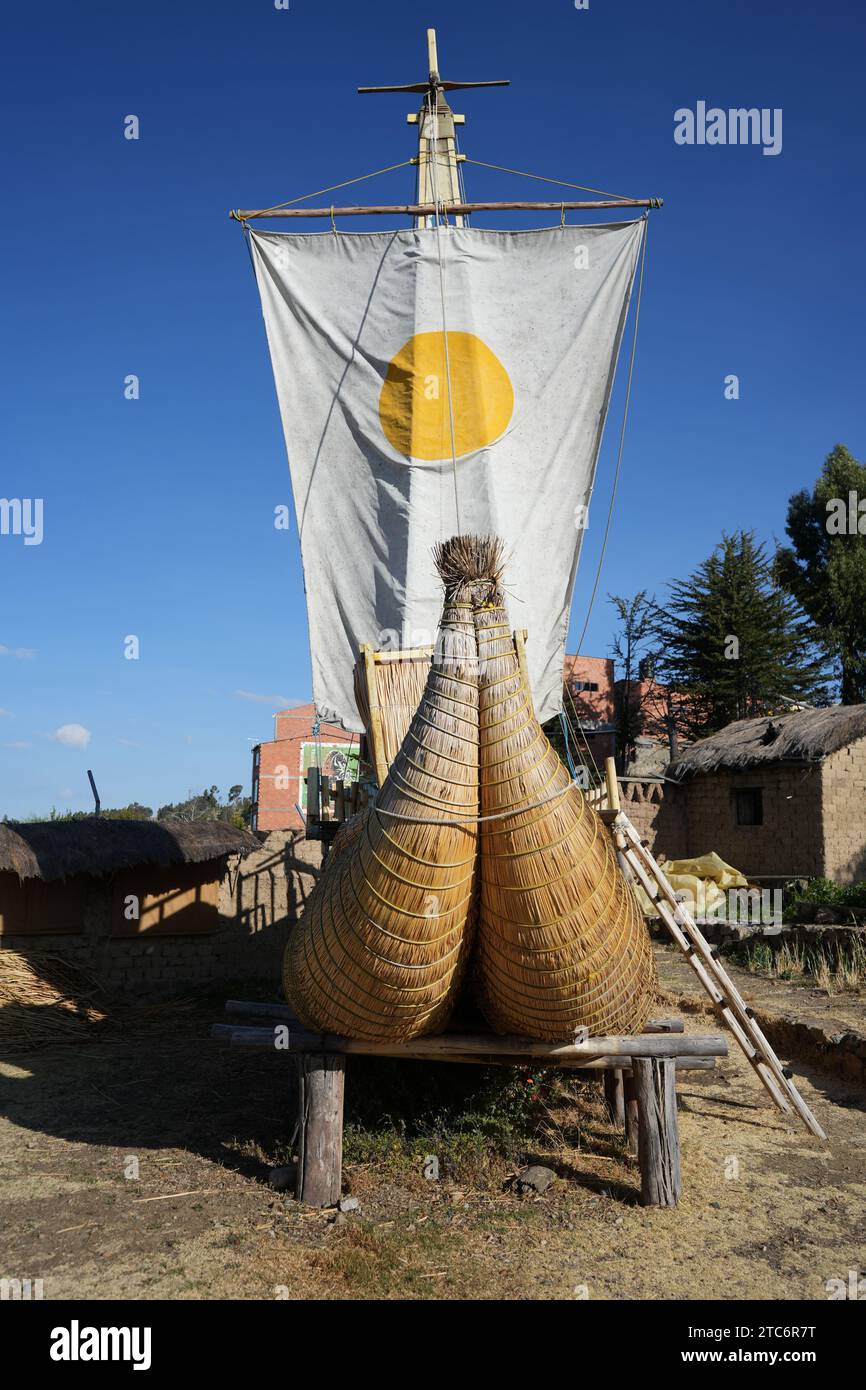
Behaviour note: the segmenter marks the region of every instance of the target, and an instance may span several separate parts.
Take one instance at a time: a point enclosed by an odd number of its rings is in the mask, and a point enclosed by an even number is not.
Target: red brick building
[[[319,766],[324,775],[349,781],[357,778],[359,737],[331,724],[320,723],[316,732],[315,706],[311,703],[275,713],[274,739],[254,746],[252,782],[253,829],[264,830],[303,828],[306,802],[306,771],[311,766]]]
[[[614,674],[614,663],[612,659],[566,654],[564,662],[564,681],[571,698],[566,697],[566,709],[572,723],[576,712],[582,731],[597,766],[603,767],[605,758],[615,755],[616,733],[616,698]],[[579,761],[578,750],[574,750],[575,760]]]

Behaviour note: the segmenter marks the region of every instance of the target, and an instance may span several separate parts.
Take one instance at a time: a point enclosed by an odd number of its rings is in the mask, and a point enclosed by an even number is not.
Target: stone
[[[284,1191],[295,1187],[297,1169],[295,1163],[287,1166],[271,1168],[269,1175],[269,1186],[276,1191]]]
[[[534,1192],[540,1194],[544,1193],[556,1179],[556,1173],[549,1168],[539,1165],[531,1165],[519,1172],[514,1181],[514,1185],[519,1192]]]
[[[360,1202],[358,1198],[354,1196],[348,1196],[340,1199],[338,1203],[338,1208],[341,1213],[356,1212],[360,1212]]]

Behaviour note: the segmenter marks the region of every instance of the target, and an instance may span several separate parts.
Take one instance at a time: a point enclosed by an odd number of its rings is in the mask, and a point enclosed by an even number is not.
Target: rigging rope
[[[499,171],[578,190],[593,193],[603,197],[628,202],[633,201],[626,195],[620,195],[562,180],[540,175],[530,172],[518,170],[495,164],[466,157],[465,162]]]
[[[387,167],[326,187],[296,198],[258,211],[257,216],[264,217],[271,213],[332,191],[411,165],[414,160],[408,159]]]

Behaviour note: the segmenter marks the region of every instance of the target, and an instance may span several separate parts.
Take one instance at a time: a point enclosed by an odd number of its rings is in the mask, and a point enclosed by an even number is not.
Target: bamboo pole
[[[659,198],[637,199],[618,199],[549,201],[449,202],[439,204],[439,213],[459,216],[484,211],[562,211],[625,208],[662,208],[663,200]],[[229,218],[241,222],[267,218],[330,218],[371,215],[404,215],[412,217],[434,216],[437,210],[435,203],[416,203],[410,204],[303,208],[247,209],[232,209]]]
[[[367,695],[370,724],[370,736],[377,782],[379,789],[383,787],[388,771],[387,761],[384,754],[384,742],[381,709],[379,702],[375,655],[372,647],[367,643],[360,648],[363,658],[367,689]]]
[[[605,778],[609,810],[619,813],[621,808],[615,761],[613,757],[607,757],[605,764]]]

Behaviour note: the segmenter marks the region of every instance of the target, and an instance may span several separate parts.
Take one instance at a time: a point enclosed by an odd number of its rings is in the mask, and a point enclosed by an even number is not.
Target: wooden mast
[[[359,87],[359,93],[404,91],[423,93],[423,100],[418,113],[408,113],[407,121],[418,125],[418,141],[416,195],[414,218],[416,227],[432,227],[436,221],[436,209],[442,208],[446,222],[449,210],[464,203],[457,166],[462,158],[457,152],[455,126],[464,123],[466,117],[452,112],[445,96],[446,90],[509,85],[507,80],[476,82],[459,82],[445,81],[440,74],[435,28],[426,30],[428,75],[426,82],[386,87]],[[466,212],[454,212],[454,225],[464,225]]]
[[[467,202],[460,187],[459,166],[464,157],[457,152],[455,126],[465,123],[465,117],[452,111],[444,95],[449,91],[511,85],[507,79],[463,82],[447,80],[440,75],[435,29],[427,29],[428,76],[424,81],[399,85],[358,87],[359,94],[384,93],[417,93],[424,97],[419,110],[408,114],[407,121],[418,126],[416,199],[415,203],[313,207],[295,206],[231,210],[229,216],[240,223],[258,219],[323,218],[370,215],[411,216],[418,227],[435,226],[437,212],[447,221],[450,215],[454,225],[463,225],[468,215],[475,211],[547,211],[598,210],[622,208],[661,208],[663,199],[605,197],[586,200]]]
[[[427,38],[430,90],[417,114],[410,113],[407,120],[418,123],[418,144],[416,196],[416,204],[459,204],[463,201],[460,186],[455,130],[455,125],[465,122],[464,116],[454,114],[446,101],[440,82],[435,29],[427,29]],[[434,225],[435,216],[420,216],[415,219],[415,226],[428,227]],[[464,214],[457,214],[454,218],[455,225],[464,226]]]
[[[434,227],[437,213],[447,222],[451,216],[455,227],[462,227],[469,213],[504,213],[508,211],[574,211],[621,207],[662,207],[661,197],[603,197],[532,202],[523,199],[505,203],[467,203],[460,186],[459,166],[465,156],[457,154],[456,125],[462,125],[467,118],[452,112],[444,93],[485,86],[511,86],[507,78],[489,82],[449,82],[440,74],[435,29],[427,29],[427,77],[424,82],[406,82],[398,86],[378,86],[356,89],[360,92],[416,92],[423,96],[420,109],[409,113],[406,120],[418,127],[418,152],[412,163],[417,165],[416,198],[413,203],[378,203],[374,206],[326,207],[233,207],[228,215],[238,222],[290,217],[327,217],[332,221],[337,217],[412,217],[416,227]]]

